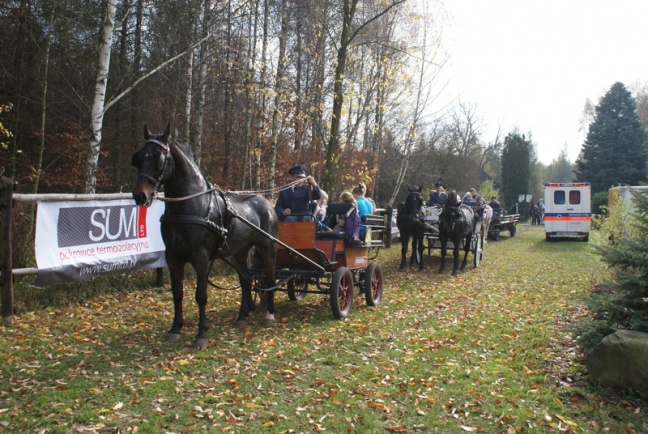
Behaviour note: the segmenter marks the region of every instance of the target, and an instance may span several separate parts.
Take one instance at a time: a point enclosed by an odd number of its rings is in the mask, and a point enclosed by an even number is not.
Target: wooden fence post
[[[385,217],[386,235],[384,242],[386,248],[390,248],[392,243],[392,219],[393,209],[390,205],[386,209]]]
[[[4,323],[9,324],[13,323],[14,310],[13,291],[12,249],[12,241],[11,237],[12,223],[12,205],[13,179],[0,176],[0,274],[1,278],[0,283],[2,315]]]

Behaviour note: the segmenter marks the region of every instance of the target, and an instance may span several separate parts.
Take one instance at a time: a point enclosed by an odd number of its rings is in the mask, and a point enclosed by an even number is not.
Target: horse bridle
[[[157,193],[158,188],[161,184],[167,167],[171,158],[170,153],[170,149],[168,144],[155,139],[149,139],[145,142],[145,146],[150,143],[151,143],[161,148],[160,156],[158,160],[158,164],[157,166],[160,171],[160,175],[157,179],[147,174],[140,171],[138,174],[138,177],[142,177],[150,181],[154,184],[154,192]]]
[[[407,215],[411,221],[422,221],[423,217],[422,211],[422,207],[423,206],[419,207],[418,212],[411,210],[407,209],[407,198],[406,200],[406,207]],[[418,196],[420,199],[420,193],[412,190],[408,196],[413,195]]]

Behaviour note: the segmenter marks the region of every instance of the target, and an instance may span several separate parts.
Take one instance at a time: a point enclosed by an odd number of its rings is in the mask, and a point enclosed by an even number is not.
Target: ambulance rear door
[[[580,238],[587,241],[589,237],[591,214],[591,185],[587,182],[579,183],[545,183],[545,207],[544,226],[547,240],[554,238]]]

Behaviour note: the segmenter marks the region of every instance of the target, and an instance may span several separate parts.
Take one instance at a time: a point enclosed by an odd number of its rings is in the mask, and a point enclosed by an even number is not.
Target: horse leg
[[[174,317],[171,328],[167,333],[166,338],[167,341],[174,342],[179,340],[181,335],[181,329],[183,325],[183,290],[184,268],[184,264],[174,263],[167,255],[167,261],[170,274],[171,287],[174,306]]]
[[[470,250],[470,246],[472,237],[472,235],[470,235],[464,239],[464,256],[461,267],[461,271],[464,271],[466,267],[468,254]]]
[[[453,250],[453,267],[452,276],[456,276],[458,272],[459,266],[459,243],[460,239],[456,239],[452,241],[454,245]]]
[[[424,235],[423,233],[419,233],[417,237],[417,249],[419,261],[419,271],[424,271],[424,265],[423,261],[424,247],[423,239]]]
[[[276,248],[268,247],[266,251],[261,251],[265,269],[265,282],[266,288],[270,288],[274,286],[276,282],[275,281],[276,253]],[[264,321],[264,326],[273,326],[275,322],[274,312],[275,313],[274,297],[275,291],[273,290],[268,292],[267,305],[267,312]]]
[[[413,266],[418,262],[417,253],[418,255],[417,246],[417,238],[416,233],[412,233],[412,251],[411,253],[409,267]]]
[[[245,327],[247,324],[247,317],[251,309],[249,304],[251,300],[251,283],[248,277],[248,272],[247,257],[248,251],[244,250],[243,252],[232,257],[239,274],[239,280],[241,287],[241,297],[239,314],[235,324],[240,327]]]
[[[399,268],[400,272],[404,270],[406,265],[407,249],[408,249],[409,237],[405,234],[401,233],[401,262]]]
[[[208,276],[212,263],[205,254],[204,258],[199,258],[194,265],[197,276],[195,299],[198,306],[199,313],[198,332],[192,346],[196,348],[207,348],[208,344],[207,332],[209,325],[206,316],[207,294],[207,284]]]
[[[445,257],[447,253],[447,240],[444,236],[440,235],[439,240],[440,238],[441,248],[441,261],[439,273],[444,273],[445,269]]]

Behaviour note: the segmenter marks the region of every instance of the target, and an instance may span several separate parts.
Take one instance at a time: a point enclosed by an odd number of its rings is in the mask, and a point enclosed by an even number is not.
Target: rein
[[[302,182],[303,181],[297,180],[278,188],[263,190],[253,191],[249,190],[239,191],[221,190],[217,185],[209,189],[186,196],[182,197],[164,198],[155,196],[155,198],[164,202],[178,202],[188,200],[201,195],[212,192],[217,191],[225,193],[244,194],[257,194],[261,195],[267,193],[275,193],[289,188]],[[147,175],[143,174],[141,176],[153,179]]]

